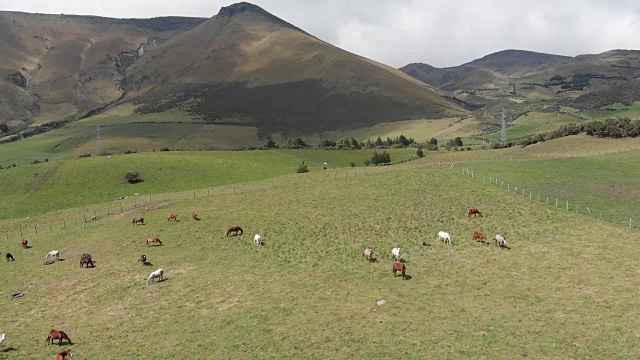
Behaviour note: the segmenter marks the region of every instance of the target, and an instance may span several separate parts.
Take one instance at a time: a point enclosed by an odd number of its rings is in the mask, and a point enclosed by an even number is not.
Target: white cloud
[[[593,0],[510,0],[365,0],[361,1],[325,0],[255,0],[256,4],[312,34],[339,47],[393,66],[399,67],[411,62],[424,62],[437,66],[454,66],[497,51],[512,48],[567,55],[601,52],[617,48],[640,49],[640,4],[630,0],[597,1]],[[221,6],[229,5],[231,1],[209,0],[159,0],[152,2],[145,0],[112,0],[107,2],[95,0],[65,0],[52,2],[47,0],[0,0],[0,9],[53,13],[86,14],[115,17],[147,17],[175,15],[209,17],[215,15]]]

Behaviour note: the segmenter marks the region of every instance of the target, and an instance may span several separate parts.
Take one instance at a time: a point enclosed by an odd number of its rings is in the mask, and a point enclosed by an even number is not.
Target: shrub
[[[87,154],[85,154],[79,155],[80,158],[91,157],[91,154],[89,153]]]
[[[298,173],[308,173],[309,171],[308,167],[303,161],[301,165],[300,165],[296,171]]]
[[[385,151],[381,154],[378,154],[375,150],[374,153],[371,159],[371,163],[375,165],[384,164],[388,164],[391,162],[390,158],[390,154]]]
[[[163,151],[172,151],[167,147],[164,147],[160,148],[161,153]]]
[[[269,149],[273,149],[278,147],[274,140],[273,140],[271,136],[268,136],[267,139],[266,144],[265,142],[264,148]]]
[[[138,172],[127,172],[125,176],[125,182],[131,184],[140,183],[138,182],[143,182],[144,180],[140,175]]]
[[[32,161],[31,160],[31,164],[38,164],[42,162],[37,159]]]
[[[421,147],[419,147],[416,153],[419,158],[424,157],[424,153]]]
[[[356,163],[355,165],[355,162],[351,161],[349,165],[351,167],[355,167]]]
[[[138,151],[127,150],[123,153],[126,154],[138,153],[136,152]]]

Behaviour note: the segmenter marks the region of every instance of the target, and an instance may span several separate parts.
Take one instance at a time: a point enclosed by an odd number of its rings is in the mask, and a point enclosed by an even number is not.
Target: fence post
[[[236,191],[236,187],[234,184],[233,188],[233,192],[235,195]],[[295,185],[295,182],[294,183]]]
[[[63,220],[63,228],[67,229],[66,228],[66,220]]]
[[[211,195],[210,194],[210,189],[207,189],[207,196]]]
[[[530,190],[530,199],[532,199],[532,193]]]
[[[500,187],[501,185],[501,189],[503,189],[503,182],[501,182]]]
[[[8,235],[8,231],[5,231],[5,235],[8,241],[9,238]]]
[[[558,207],[558,200],[556,197],[556,207]]]
[[[525,195],[525,191],[526,190],[522,189],[522,194],[524,198]]]
[[[87,223],[86,214],[83,214],[85,223]]]
[[[49,227],[51,232],[52,228],[51,224],[50,223],[50,225]]]
[[[149,194],[149,202],[151,205],[151,194]]]
[[[119,206],[120,204],[121,215],[123,212],[122,205],[120,202]]]
[[[23,237],[22,226],[21,224],[20,229],[20,237],[22,238]]]
[[[629,222],[629,228],[632,228],[632,220],[630,217]]]
[[[110,216],[110,206],[109,208],[108,206],[107,211],[108,216]]]
[[[569,207],[568,200],[566,200],[566,211],[569,211]]]
[[[194,189],[193,195],[194,199],[196,196],[196,192]]]
[[[35,233],[37,234],[38,233],[37,229],[37,225],[35,223],[34,225]]]

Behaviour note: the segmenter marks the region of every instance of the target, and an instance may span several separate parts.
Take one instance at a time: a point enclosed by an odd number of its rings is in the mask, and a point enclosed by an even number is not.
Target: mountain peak
[[[256,5],[246,2],[239,2],[241,3],[236,3],[226,7],[222,7],[218,14],[219,15],[228,16],[232,16],[242,14],[250,11],[262,13],[266,13],[266,11]]]

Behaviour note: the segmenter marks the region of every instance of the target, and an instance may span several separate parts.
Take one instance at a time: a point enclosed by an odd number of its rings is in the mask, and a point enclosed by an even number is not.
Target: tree
[[[355,165],[355,162],[351,161],[349,165],[351,166],[349,167],[355,167],[356,163]]]
[[[308,173],[309,171],[308,167],[303,161],[301,165],[298,168],[296,172],[299,173]]]
[[[8,132],[9,130],[9,128],[7,124],[5,123],[1,123],[0,126],[0,132]]]
[[[424,153],[422,149],[422,147],[419,147],[416,153],[419,158],[424,157]]]
[[[404,135],[400,135],[398,139],[398,142],[402,145],[406,147],[410,144],[409,138],[408,140]]]
[[[438,143],[438,140],[436,138],[432,137],[429,141],[429,144],[436,145],[437,147]]]
[[[375,142],[375,146],[381,146],[383,145],[383,141],[382,141],[381,137],[378,137]]]
[[[367,167],[371,164],[371,160],[370,159],[366,159],[364,162],[365,166],[367,166]]]
[[[140,183],[138,182],[143,182],[144,180],[140,175],[138,172],[127,172],[125,176],[125,182],[131,184]]]
[[[268,149],[273,149],[278,147],[274,140],[273,140],[271,136],[269,136],[268,135],[267,140],[264,146],[264,147]]]

